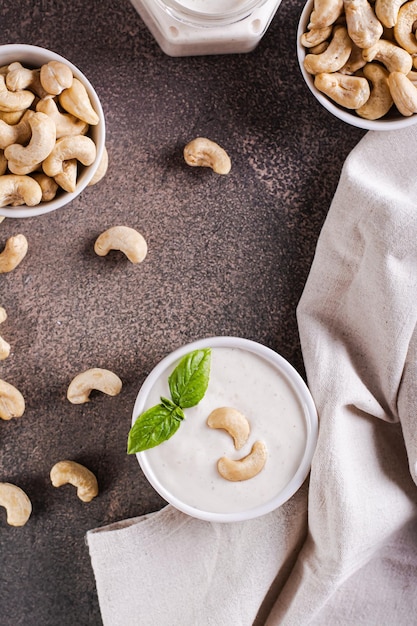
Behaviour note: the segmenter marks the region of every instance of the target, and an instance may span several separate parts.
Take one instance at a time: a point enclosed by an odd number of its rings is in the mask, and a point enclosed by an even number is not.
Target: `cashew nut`
[[[104,178],[108,168],[108,152],[105,145],[104,147],[101,160],[95,173],[92,178],[88,184],[88,186],[94,185]]]
[[[355,44],[362,48],[367,48],[373,45],[379,40],[383,33],[383,27],[377,18],[368,0],[344,0],[344,5],[347,29],[350,37]]]
[[[6,241],[6,244],[3,250],[0,254],[0,273],[8,273],[17,267],[26,255],[28,248],[28,243],[26,238],[23,234],[19,234],[11,237]]]
[[[415,34],[415,23],[417,19],[417,0],[413,0],[407,3],[399,9],[397,21],[394,27],[394,35],[399,45],[411,54],[416,55],[417,53],[417,40]]]
[[[352,50],[347,62],[345,64],[340,70],[341,73],[352,75],[366,65],[366,62],[363,58],[362,49],[352,42]]]
[[[40,69],[29,69],[25,67],[24,68],[20,62],[14,62],[8,66],[8,71],[6,75],[6,85],[9,90],[14,92],[27,89],[31,91],[39,97],[44,97],[46,94],[40,82]]]
[[[76,159],[84,165],[91,165],[94,161],[96,157],[96,147],[94,141],[87,136],[81,135],[71,136],[62,137],[56,141],[55,145],[49,155],[45,159],[42,164],[43,171],[49,176],[54,177],[63,172],[63,162],[72,159]]]
[[[372,84],[370,96],[366,103],[361,107],[356,109],[356,113],[363,118],[372,120],[379,119],[388,113],[393,104],[393,100],[388,83],[389,72],[382,66],[376,63],[367,63],[363,69],[363,74]]]
[[[56,181],[42,172],[36,172],[31,175],[34,180],[40,185],[42,192],[42,201],[49,201],[55,198],[58,189],[58,185]]]
[[[4,155],[4,152],[1,148],[0,151],[0,176],[2,176],[6,173],[7,169],[7,160]]]
[[[65,89],[71,87],[73,80],[73,75],[71,69],[65,64],[59,61],[51,61],[41,66],[40,71],[40,82],[45,91],[53,95],[58,95]]]
[[[336,72],[331,74],[327,73],[318,74],[315,78],[314,84],[318,90],[325,94],[339,105],[349,109],[357,109],[364,105],[369,98],[370,94],[370,88],[367,79],[362,77],[343,74],[339,72]]]
[[[56,138],[58,139],[64,136],[73,135],[86,134],[90,126],[85,122],[68,113],[66,114],[60,112],[54,98],[50,94],[48,96],[38,101],[36,106],[36,110],[45,113],[55,122],[56,130]]]
[[[114,226],[103,232],[96,240],[94,247],[96,254],[100,256],[106,256],[110,250],[117,250],[122,251],[131,262],[136,264],[141,262],[145,259],[147,252],[147,243],[142,234],[130,227],[124,226]]]
[[[7,112],[3,111],[0,110],[0,119],[4,121],[8,124],[17,124],[21,119],[27,110],[25,109],[23,110],[11,111]]]
[[[98,368],[93,368],[76,375],[69,385],[67,392],[67,399],[73,404],[82,404],[89,401],[89,396],[92,390],[97,390],[111,396],[114,396],[121,392],[122,382],[118,376],[109,370]]]
[[[302,34],[301,39],[301,44],[305,47],[310,49],[315,47],[320,44],[324,43],[330,36],[332,32],[332,26],[328,26],[323,28],[312,28],[306,32]]]
[[[7,523],[12,526],[19,527],[25,525],[29,519],[32,511],[31,501],[25,492],[19,487],[13,484],[5,482],[0,482],[0,505],[6,509],[7,515]]]
[[[205,167],[209,167],[216,173],[224,175],[229,174],[231,167],[231,161],[226,151],[215,142],[203,137],[197,137],[186,145],[183,152],[184,154],[184,158],[187,164],[194,167],[198,166]]]
[[[9,420],[13,418],[17,418],[22,416],[25,410],[25,403],[24,398],[20,391],[10,383],[0,379],[0,418],[4,420]]]
[[[389,74],[388,81],[391,95],[397,108],[402,115],[406,116],[410,116],[415,113],[417,113],[417,87],[401,72],[393,72]]]
[[[394,27],[397,21],[398,17],[398,13],[400,8],[407,0],[376,0],[375,5],[375,11],[376,15],[380,21],[386,28],[390,28]]]
[[[42,195],[42,191],[38,183],[30,176],[23,176],[12,174],[7,174],[0,177],[0,208],[8,205],[17,206],[24,204],[28,206],[35,206],[41,201]]]
[[[8,90],[6,84],[4,75],[0,73],[0,110],[5,112],[22,111],[30,107],[35,98],[35,94],[28,90],[22,90],[15,92]]]
[[[51,468],[50,475],[51,482],[54,487],[59,487],[65,484],[70,484],[77,488],[77,497],[84,502],[89,502],[98,495],[98,484],[95,475],[88,469],[84,466],[74,461],[65,460],[57,463]]]
[[[210,428],[219,429],[224,429],[230,434],[234,441],[234,445],[237,450],[241,449],[249,437],[250,429],[249,423],[246,417],[239,411],[230,407],[223,407],[215,409],[211,412],[207,419],[207,424]]]
[[[8,161],[8,168],[13,174],[24,175],[34,171],[51,152],[55,146],[56,136],[56,129],[54,121],[47,115],[41,112],[34,112],[28,119],[32,135],[29,143],[26,147],[19,144],[13,144],[6,147],[4,153]]]
[[[339,26],[334,29],[332,38],[327,49],[322,54],[307,54],[304,60],[304,66],[307,72],[314,75],[319,74],[324,72],[329,73],[337,71],[345,65],[349,58],[352,48],[352,43],[349,37],[347,30],[344,26]]]
[[[256,441],[252,447],[251,452],[245,457],[239,460],[233,460],[226,457],[220,458],[217,464],[217,468],[220,475],[227,480],[236,482],[250,479],[257,475],[264,468],[267,458],[267,450],[265,444],[260,441]]]
[[[72,158],[62,162],[62,171],[55,175],[54,179],[57,184],[63,189],[68,192],[74,192],[76,188],[77,176],[77,172],[78,168],[76,159]]]
[[[0,335],[0,360],[4,360],[5,359],[9,356],[11,347],[10,346]],[[4,308],[0,306],[0,323],[1,323],[7,319],[7,314]]]
[[[72,84],[69,88],[63,90],[58,97],[61,105],[67,112],[89,124],[93,125],[97,125],[99,121],[99,117],[93,108],[87,91],[83,84],[78,79],[74,78]]]
[[[408,52],[390,41],[381,39],[371,47],[368,47],[363,50],[363,57],[368,63],[374,60],[379,61],[386,67],[389,72],[400,72],[407,74],[412,68],[412,57]]]
[[[343,9],[343,0],[314,0],[314,7],[310,17],[310,22],[308,26],[309,29],[314,28],[323,28],[334,24],[334,22],[341,16]]]
[[[27,119],[33,114],[30,110],[25,112],[19,122],[15,124],[9,124],[3,120],[0,120],[0,148],[3,149],[10,145],[15,143],[22,144],[26,143],[31,138],[31,128]]]

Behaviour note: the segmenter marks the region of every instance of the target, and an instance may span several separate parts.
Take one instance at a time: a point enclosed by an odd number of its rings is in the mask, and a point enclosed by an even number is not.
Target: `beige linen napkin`
[[[267,626],[339,625],[394,626],[417,623],[417,485],[417,389],[416,352],[417,276],[417,127],[395,132],[369,132],[349,155],[319,240],[313,265],[297,312],[304,360],[309,384],[319,412],[320,426],[318,445],[313,462],[308,493],[308,517],[306,484],[284,507],[262,518],[238,524],[215,524],[192,519],[169,506],[158,513],[90,531],[87,536],[104,626],[246,626],[265,623],[265,615],[275,601]]]

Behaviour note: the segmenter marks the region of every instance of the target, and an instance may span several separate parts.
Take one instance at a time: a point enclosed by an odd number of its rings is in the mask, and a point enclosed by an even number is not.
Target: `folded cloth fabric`
[[[87,537],[104,626],[198,626],[303,625],[400,626],[416,622],[417,609],[417,424],[417,185],[416,166],[417,126],[403,131],[368,132],[346,160],[334,198],[320,236],[313,264],[297,312],[308,383],[320,415],[320,432],[309,483],[281,508],[259,519],[236,524],[215,524],[193,519],[168,506],[157,513],[89,531]]]

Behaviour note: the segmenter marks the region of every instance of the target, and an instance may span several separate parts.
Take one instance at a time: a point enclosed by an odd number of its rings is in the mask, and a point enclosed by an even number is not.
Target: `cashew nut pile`
[[[220,458],[217,464],[217,468],[220,475],[225,479],[234,482],[247,480],[255,476],[260,473],[265,465],[267,458],[267,450],[265,444],[260,441],[256,441],[253,445],[250,453],[246,456],[238,460],[233,460],[226,457]],[[233,439],[236,450],[241,449],[248,440],[250,432],[250,426],[246,417],[239,411],[231,407],[223,407],[215,409],[211,412],[207,419],[207,424],[210,428],[221,429],[225,430]]]
[[[74,192],[76,187],[79,163],[85,166],[91,165],[96,159],[96,145],[88,135],[90,126],[99,124],[99,118],[91,103],[87,90],[81,82],[73,76],[71,69],[63,62],[51,61],[38,69],[29,69],[16,62],[0,68],[0,207],[25,205],[32,206],[52,200],[59,191]],[[107,167],[107,153],[104,153],[102,166],[93,182],[98,182],[105,174]]]
[[[382,118],[395,107],[402,116],[410,116],[417,112],[417,42],[416,34],[417,14],[417,0],[376,0],[374,4],[366,0],[315,0],[306,32],[301,36],[301,43],[307,49],[304,64],[306,71],[314,76],[314,86],[339,105],[352,111],[364,119],[375,120]]]

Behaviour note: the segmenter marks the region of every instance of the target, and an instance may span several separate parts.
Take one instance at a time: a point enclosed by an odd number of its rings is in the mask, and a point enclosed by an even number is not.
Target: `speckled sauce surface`
[[[303,2],[284,0],[257,50],[245,55],[170,58],[161,51],[129,1],[6,0],[0,7],[0,44],[20,42],[46,47],[66,57],[84,72],[99,94],[106,117],[109,166],[107,177],[59,212],[30,219],[5,219],[0,225],[0,247],[11,236],[23,232],[29,243],[28,255],[15,271],[0,276],[0,304],[9,313],[0,333],[13,346],[9,357],[0,363],[0,377],[18,387],[27,401],[24,417],[0,424],[0,480],[18,484],[31,498],[34,513],[23,528],[8,527],[3,508],[0,512],[0,621],[3,626],[65,626],[102,624],[85,536],[86,530],[160,509],[165,504],[142,475],[135,457],[126,455],[126,441],[136,395],[143,380],[160,359],[183,344],[210,335],[235,335],[258,341],[279,352],[303,375],[295,312],[313,257],[317,238],[331,202],[345,157],[365,133],[332,118],[314,99],[303,82],[296,60],[296,29]],[[92,366],[112,369],[123,381],[122,393],[112,398],[96,393],[86,405],[72,406],[66,399],[67,386],[75,374]],[[148,242],[148,256],[136,267],[118,252],[99,258],[93,248],[96,237],[108,227],[124,224],[140,231]],[[53,488],[48,477],[53,463],[68,458],[88,466],[97,476],[101,493],[90,504],[81,503],[72,487]],[[201,134],[223,145],[232,158],[232,170],[226,177],[185,165],[181,150],[189,140]]]

